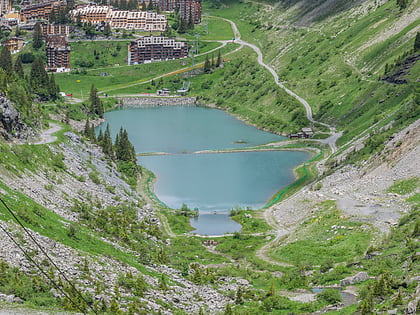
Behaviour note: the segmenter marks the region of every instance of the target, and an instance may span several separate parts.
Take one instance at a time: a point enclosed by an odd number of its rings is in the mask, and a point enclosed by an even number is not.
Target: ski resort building
[[[46,38],[46,45],[47,65],[47,69],[51,71],[62,72],[66,72],[70,71],[70,47],[66,37],[61,35],[48,35]]]
[[[109,23],[110,27],[114,29],[137,30],[152,32],[161,32],[165,31],[167,24],[166,16],[154,12],[136,11],[129,11],[115,10],[109,6],[87,6],[85,7],[76,9],[71,12],[72,18],[74,21],[78,20],[83,23],[90,23],[94,25],[99,25],[105,23]]]
[[[128,47],[128,64],[132,65],[144,63],[149,63],[157,61],[171,60],[183,58],[188,55],[188,44],[184,41],[175,41],[174,39],[166,38],[162,36],[144,36],[131,42]]]
[[[178,10],[179,14],[181,18],[188,22],[191,18],[195,24],[201,23],[201,17],[202,11],[201,0],[158,0],[158,4],[161,11],[168,11],[170,12]]]

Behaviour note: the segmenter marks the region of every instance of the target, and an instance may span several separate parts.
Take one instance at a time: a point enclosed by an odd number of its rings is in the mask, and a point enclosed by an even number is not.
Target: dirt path
[[[291,96],[300,102],[304,107],[306,111],[306,115],[308,120],[312,123],[321,125],[326,127],[330,129],[330,137],[322,142],[329,145],[333,154],[337,151],[336,145],[336,141],[341,135],[341,133],[336,133],[335,128],[332,126],[325,123],[314,120],[311,107],[309,103],[304,99],[300,96],[286,87],[281,81],[280,83],[279,77],[275,70],[263,61],[263,55],[259,47],[253,44],[243,41],[241,37],[240,33],[235,23],[229,19],[221,18],[230,23],[233,31],[235,35],[235,42],[248,47],[252,48],[257,54],[257,59],[258,63],[269,71],[274,78],[276,84]]]
[[[61,130],[63,128],[57,124],[53,123],[50,123],[50,128],[46,130],[43,131],[40,136],[40,140],[36,142],[35,142],[32,144],[38,145],[42,144],[46,144],[54,142],[57,140],[57,137],[53,135],[55,133]]]

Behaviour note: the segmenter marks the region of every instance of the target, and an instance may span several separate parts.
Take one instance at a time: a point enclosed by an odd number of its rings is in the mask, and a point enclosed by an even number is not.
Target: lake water
[[[172,208],[180,208],[184,202],[192,209],[198,207],[200,216],[190,222],[195,229],[194,233],[211,235],[217,235],[239,231],[241,226],[228,217],[229,210],[237,206],[259,209],[280,189],[294,181],[292,169],[309,158],[309,153],[297,151],[248,152],[228,153],[194,154],[198,151],[248,147],[285,139],[284,137],[258,130],[219,110],[197,107],[171,107],[173,106],[114,110],[105,114],[106,121],[110,124],[111,132],[114,137],[121,127],[125,128],[137,152],[160,152],[171,153],[167,155],[138,156],[139,164],[151,170],[157,177],[154,188],[156,194],[160,200]]]

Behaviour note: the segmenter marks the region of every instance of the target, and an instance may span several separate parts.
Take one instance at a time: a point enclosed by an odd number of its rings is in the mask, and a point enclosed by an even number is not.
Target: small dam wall
[[[124,98],[118,98],[119,102],[119,107],[126,108],[133,108],[150,107],[173,106],[196,106],[197,98],[195,97],[126,97]]]

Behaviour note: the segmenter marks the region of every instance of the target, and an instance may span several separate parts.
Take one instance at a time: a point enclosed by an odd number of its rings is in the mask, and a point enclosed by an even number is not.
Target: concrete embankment
[[[197,97],[125,97],[123,98],[118,98],[121,107],[125,108],[128,107],[148,107],[169,106],[196,106],[197,102]]]

